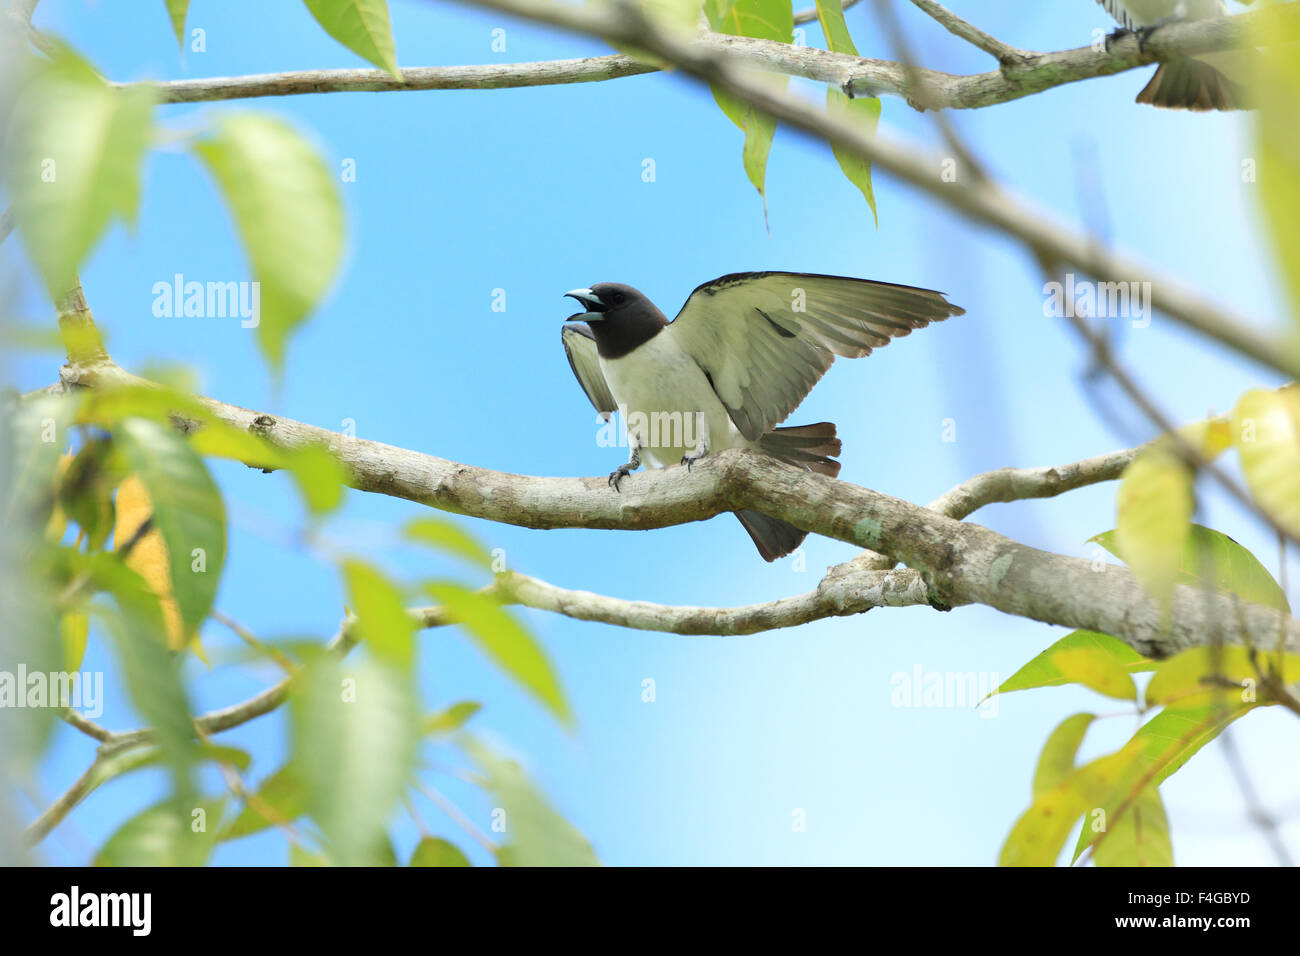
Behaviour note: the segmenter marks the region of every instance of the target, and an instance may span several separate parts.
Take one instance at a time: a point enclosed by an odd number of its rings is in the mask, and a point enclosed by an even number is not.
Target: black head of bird
[[[588,310],[571,316],[565,321],[585,321],[590,327],[600,355],[606,358],[617,358],[627,354],[654,336],[669,323],[665,315],[645,296],[635,288],[622,283],[600,282],[589,288],[571,290],[564,295],[574,298]]]

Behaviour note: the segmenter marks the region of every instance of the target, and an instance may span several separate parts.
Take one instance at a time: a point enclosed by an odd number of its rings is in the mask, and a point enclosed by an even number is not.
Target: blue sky
[[[876,182],[880,227],[825,148],[780,130],[768,165],[768,218],[740,166],[741,137],[703,90],[681,76],[657,74],[604,83],[520,90],[327,95],[160,108],[161,124],[188,133],[235,109],[274,112],[311,134],[332,166],[355,159],[357,182],[341,184],[348,215],[348,253],[333,292],[292,343],[283,390],[275,394],[251,333],[234,320],[154,318],[151,286],[178,273],[203,281],[248,278],[242,249],[211,181],[193,159],[175,147],[150,154],[138,228],[110,232],[81,274],[115,360],[133,371],[168,362],[197,370],[205,394],[333,429],[352,418],[358,435],[486,467],[538,475],[605,475],[622,452],[597,446],[595,414],[572,377],[557,338],[569,289],[608,279],[637,285],[671,315],[697,284],[727,272],[778,269],[862,276],[941,289],[968,314],[905,339],[861,362],[839,362],[789,422],[835,420],[844,441],[844,479],[923,504],[981,469],[1070,462],[1150,437],[1136,415],[1118,432],[1097,416],[1081,349],[1062,321],[1043,316],[1042,279],[1017,247],[881,176]],[[421,677],[429,707],[471,697],[486,704],[477,723],[518,755],[609,864],[989,864],[1029,798],[1034,761],[1050,728],[1074,711],[1115,712],[1116,705],[1077,688],[1006,696],[991,717],[970,709],[893,706],[893,675],[938,671],[1006,677],[1065,631],[973,606],[942,614],[927,608],[891,609],[745,638],[682,637],[627,631],[529,611],[527,617],[559,668],[579,721],[567,734],[451,630],[423,636]],[[1248,117],[1161,113],[1132,103],[1147,71],[1136,71],[952,118],[995,175],[1069,223],[1103,224],[1114,244],[1265,324],[1286,314],[1240,162],[1251,155]],[[343,610],[338,578],[321,553],[363,553],[410,582],[440,569],[427,555],[399,546],[395,528],[419,506],[354,492],[315,552],[297,543],[302,512],[285,477],[214,464],[232,516],[229,563],[217,605],[264,638],[329,637]],[[761,562],[738,523],[728,518],[653,532],[531,531],[465,520],[516,569],[565,586],[666,603],[731,605],[800,593],[855,549],[815,537],[806,543],[806,570]],[[207,52],[178,54],[162,5],[44,0],[35,22],[63,35],[112,79],[200,77],[364,65],[324,34],[300,3],[192,2],[189,26],[205,29]],[[399,61],[403,66],[538,60],[601,53],[602,44],[451,5],[392,0]],[[1156,317],[1148,329],[1116,328],[1122,358],[1179,421],[1229,409],[1243,389],[1279,383]],[[1209,748],[1163,787],[1180,864],[1270,863],[1217,746]],[[973,519],[1039,548],[1091,557],[1087,538],[1113,525],[1113,484],[1052,500],[992,506]],[[951,7],[1011,44],[1037,50],[1080,46],[1112,23],[1092,2],[952,2]],[[81,862],[125,819],[165,791],[162,773],[141,772],[103,787],[44,843],[46,861]],[[1300,781],[1271,755],[1296,743],[1295,720],[1266,711],[1240,722],[1235,736],[1258,789],[1300,849]],[[985,71],[991,63],[904,3],[899,10],[922,63],[953,72]],[[274,678],[269,670],[193,665],[195,697],[204,710],[244,698]],[[279,766],[287,731],[277,714],[223,735],[256,753],[255,780]],[[41,774],[46,798],[57,795],[90,761],[89,740],[62,733]],[[1277,567],[1271,538],[1211,491],[1203,517]],[[284,840],[268,834],[222,847],[216,863],[283,864]],[[881,129],[938,144],[932,121],[887,98]],[[135,726],[103,645],[93,645],[86,666],[109,671],[108,727]],[[484,827],[491,803],[456,777],[437,772],[432,781]],[[862,55],[888,56],[865,2],[846,15]],[[59,360],[46,354],[11,369],[23,389],[52,382]],[[1084,754],[1119,745],[1135,724],[1125,715],[1103,721]],[[453,824],[418,800],[429,826],[486,860]],[[43,317],[49,307],[28,281],[22,314]],[[404,817],[394,831],[405,853],[418,833]],[[492,52],[492,29],[506,28],[506,52]],[[506,312],[491,311],[493,289],[506,290]],[[213,648],[230,647],[229,635],[209,627]],[[655,159],[656,181],[642,182],[643,159]],[[642,702],[644,679],[655,680],[657,701]],[[819,99],[816,85],[796,80],[793,89]],[[955,421],[956,442],[943,441],[944,419]]]

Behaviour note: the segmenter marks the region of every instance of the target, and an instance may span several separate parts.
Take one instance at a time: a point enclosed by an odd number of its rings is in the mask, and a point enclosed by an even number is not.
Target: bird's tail
[[[778,427],[761,437],[758,444],[761,450],[797,467],[834,477],[838,475],[841,464],[833,458],[841,452],[841,442],[836,436],[835,424],[824,422],[811,425],[790,427]],[[787,555],[796,549],[808,533],[789,523],[752,510],[743,510],[736,513],[763,558],[770,562]]]
[[[1162,63],[1150,81],[1137,97],[1136,102],[1149,104],[1159,108],[1201,111],[1218,110],[1225,111],[1251,108],[1250,97],[1242,84],[1228,78],[1224,73],[1202,60],[1184,56]]]

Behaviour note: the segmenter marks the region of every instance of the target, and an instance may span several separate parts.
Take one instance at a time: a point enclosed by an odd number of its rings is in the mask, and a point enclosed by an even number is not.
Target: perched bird
[[[1240,50],[1201,54],[1197,57],[1180,56],[1161,64],[1150,81],[1137,97],[1136,101],[1167,109],[1185,109],[1197,111],[1249,109],[1251,105],[1247,89],[1251,67],[1248,57],[1255,51]],[[1126,30],[1142,33],[1172,20],[1197,20],[1228,16],[1225,0],[1097,0]]]
[[[856,358],[930,323],[965,313],[938,292],[862,279],[783,272],[729,274],[695,288],[673,323],[637,289],[614,282],[566,292],[586,309],[568,318],[561,335],[572,371],[603,418],[619,410],[632,449],[629,460],[608,476],[616,492],[620,481],[644,462],[655,467],[692,463],[710,451],[737,448],[758,449],[798,467],[835,477],[841,445],[833,423],[777,427],[801,402],[838,356]],[[808,532],[754,510],[735,512],[766,561],[792,553]]]

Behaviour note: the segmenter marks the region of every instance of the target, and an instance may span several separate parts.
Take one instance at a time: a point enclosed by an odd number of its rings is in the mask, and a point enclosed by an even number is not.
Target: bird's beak
[[[572,297],[585,307],[589,311],[571,316],[566,321],[582,320],[589,321],[601,319],[607,307],[591,289],[581,288],[564,293],[566,297]]]

